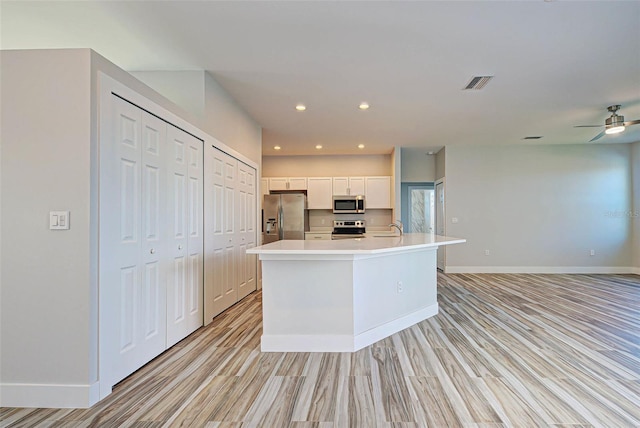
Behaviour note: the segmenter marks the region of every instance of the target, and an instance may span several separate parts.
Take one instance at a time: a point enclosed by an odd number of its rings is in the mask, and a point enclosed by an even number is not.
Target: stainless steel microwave
[[[339,213],[343,214],[350,213],[365,213],[365,199],[364,195],[346,195],[344,196],[333,196],[333,213]]]

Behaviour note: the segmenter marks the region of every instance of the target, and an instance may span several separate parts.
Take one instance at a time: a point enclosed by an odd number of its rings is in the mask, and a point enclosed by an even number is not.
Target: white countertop
[[[412,234],[394,235],[379,237],[370,235],[364,238],[333,240],[283,240],[260,246],[247,250],[247,254],[279,255],[291,254],[326,255],[351,254],[374,254],[405,251],[412,249],[435,247],[466,242],[465,239],[429,234]]]

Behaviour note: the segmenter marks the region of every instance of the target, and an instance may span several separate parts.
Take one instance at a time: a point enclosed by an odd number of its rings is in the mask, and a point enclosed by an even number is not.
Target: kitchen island
[[[328,241],[282,240],[248,250],[247,254],[258,254],[262,263],[263,327],[261,350],[267,352],[354,352],[438,313],[436,261],[437,247],[466,242],[462,239],[430,234],[405,234],[400,236],[372,237]]]

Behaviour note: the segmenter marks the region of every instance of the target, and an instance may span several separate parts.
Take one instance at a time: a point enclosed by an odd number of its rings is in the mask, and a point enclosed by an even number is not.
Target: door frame
[[[446,180],[444,176],[434,182],[435,202],[435,219],[434,223],[435,227],[435,233],[438,234],[438,230],[439,222],[441,222],[442,230],[442,234],[446,236]],[[437,268],[446,273],[446,246],[439,246],[437,250],[439,255],[437,259]],[[442,205],[442,219],[439,215],[439,207],[441,203],[438,197],[438,186],[442,186],[444,197],[444,202]]]

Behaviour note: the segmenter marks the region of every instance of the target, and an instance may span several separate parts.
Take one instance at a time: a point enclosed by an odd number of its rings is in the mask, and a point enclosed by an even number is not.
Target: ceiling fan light
[[[605,130],[605,133],[609,135],[614,134],[620,133],[624,131],[625,130],[625,126],[612,126],[614,127],[610,127]]]

